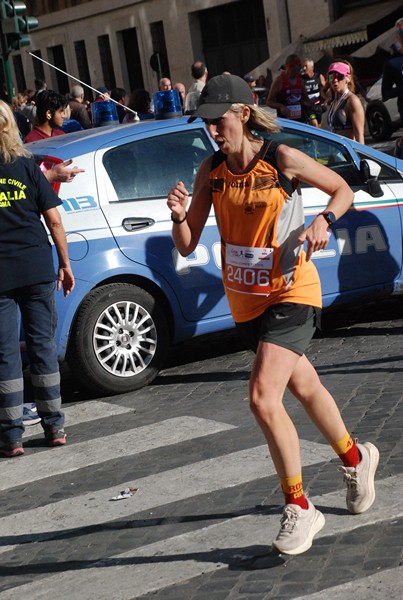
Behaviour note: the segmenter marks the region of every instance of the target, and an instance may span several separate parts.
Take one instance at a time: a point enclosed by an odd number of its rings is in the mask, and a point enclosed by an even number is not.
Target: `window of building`
[[[85,40],[75,41],[74,45],[79,77],[80,80],[89,85],[91,85],[91,81],[86,50]],[[94,99],[91,89],[84,87],[85,93],[85,98],[91,101]]]
[[[12,55],[14,71],[15,75],[16,91],[22,92],[27,88],[26,83],[24,72],[23,68],[21,55]]]
[[[97,82],[96,86],[97,85],[105,85],[110,90],[116,87],[116,83],[114,71],[113,64],[111,49],[110,44],[109,35],[105,34],[106,35],[98,36],[98,44],[104,80],[103,82]]]
[[[42,58],[40,49],[32,52],[30,53],[34,55],[32,58],[33,67],[35,78],[36,79],[40,79],[44,81],[45,81],[44,63],[40,60],[38,60]],[[34,58],[34,56],[38,56],[38,59]]]
[[[52,69],[52,79],[55,78],[57,83],[56,84],[56,90],[61,94],[67,94],[69,91],[69,82],[68,77],[60,71],[67,71],[64,53],[63,45],[56,45],[48,49],[51,58],[50,62],[61,70]]]
[[[168,59],[165,38],[163,22],[159,20],[158,22],[150,23],[150,32],[152,40],[153,52],[154,54],[158,54],[158,59],[160,68],[160,72],[157,75],[159,80],[162,77],[166,77],[170,78],[170,72]]]
[[[219,74],[226,70],[238,75],[242,76],[266,60],[269,56],[264,13],[262,0],[241,0],[205,10],[199,12],[200,28],[204,53],[210,76]]]
[[[123,30],[117,33],[118,43],[122,45],[125,58],[125,62],[127,70],[127,77],[129,84],[129,90],[132,91],[136,89],[143,89],[144,85],[138,41],[136,28],[131,28],[129,29]]]

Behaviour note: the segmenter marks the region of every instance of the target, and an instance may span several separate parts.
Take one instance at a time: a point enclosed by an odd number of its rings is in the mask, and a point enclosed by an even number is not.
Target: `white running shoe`
[[[289,504],[285,505],[281,522],[280,530],[276,538],[273,543],[273,547],[279,552],[283,554],[295,555],[307,551],[312,545],[313,538],[323,527],[325,523],[325,519],[322,513],[316,509],[312,503],[308,500],[308,509],[304,510],[300,506],[293,504]]]
[[[368,510],[372,505],[375,499],[375,491],[374,480],[376,471],[379,461],[379,451],[373,444],[367,442],[363,444],[357,443],[358,448],[361,456],[361,462],[355,467],[341,467],[341,471],[344,473],[343,478],[347,486],[347,491],[346,502],[348,511],[353,514],[359,514]]]

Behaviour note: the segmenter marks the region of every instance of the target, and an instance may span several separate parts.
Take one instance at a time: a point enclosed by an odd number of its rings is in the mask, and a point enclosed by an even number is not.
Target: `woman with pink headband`
[[[351,65],[343,61],[339,61],[331,64],[328,70],[328,79],[333,96],[333,100],[329,108],[327,117],[329,126],[331,131],[339,134],[364,144],[365,142],[364,137],[365,115],[361,101],[355,93],[355,88]]]

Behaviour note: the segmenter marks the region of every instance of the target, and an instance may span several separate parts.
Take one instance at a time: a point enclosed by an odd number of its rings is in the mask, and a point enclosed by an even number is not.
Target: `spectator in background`
[[[307,117],[306,121],[313,126],[320,127],[323,113],[322,102],[323,102],[322,91],[326,84],[326,80],[322,74],[315,72],[314,67],[314,61],[310,58],[306,58],[303,63],[303,72],[302,76],[304,83],[306,93],[310,102],[310,106],[306,108]]]
[[[92,123],[88,111],[88,109],[84,101],[84,88],[80,85],[74,85],[70,90],[70,94],[68,103],[70,107],[71,111],[71,119],[78,121],[81,125],[83,129],[88,129],[92,127]]]
[[[47,85],[45,81],[46,80],[44,80],[37,78],[34,80],[35,90],[35,96],[36,96],[41,92],[47,90]]]
[[[29,119],[24,115],[22,111],[22,107],[26,105],[27,97],[24,93],[18,93],[13,97],[12,102],[12,108],[13,112],[20,134],[21,139],[22,141],[31,130],[31,123]]]
[[[71,109],[68,103],[64,110],[64,117],[62,127],[63,133],[69,133],[77,131],[83,130],[81,123],[75,119],[71,119]]]
[[[185,104],[185,114],[190,114],[197,108],[198,100],[203,89],[206,83],[208,76],[208,71],[206,65],[202,61],[198,60],[193,63],[191,67],[191,72],[193,80],[194,80],[192,84],[189,88],[187,92]]]
[[[258,95],[254,88],[256,87],[256,78],[251,75],[245,75],[243,78],[244,80],[248,85],[251,89],[254,101],[254,105],[258,106],[259,102],[258,99],[259,101]]]
[[[269,107],[277,109],[278,116],[302,122],[305,121],[304,108],[309,105],[309,100],[305,90],[304,82],[301,76],[301,61],[297,54],[291,54],[286,58],[285,67],[285,71],[281,70],[280,74],[274,79],[269,91],[266,102]]]
[[[147,90],[143,89],[135,89],[131,94],[127,106],[132,110],[136,111],[137,115],[140,120],[145,120],[154,118],[154,114],[151,109],[151,98],[150,94]],[[127,112],[123,120],[123,123],[129,123],[135,121],[134,114],[130,112]]]
[[[24,95],[26,96],[26,100],[24,104],[22,104],[20,108],[20,112],[30,121],[31,128],[34,122],[36,113],[35,100],[35,91],[31,89],[24,90]]]
[[[184,84],[179,82],[174,85],[174,89],[178,91],[179,96],[182,108],[182,110],[184,110],[186,95],[186,89]]]
[[[397,56],[400,54],[400,50],[401,46],[399,42],[396,41],[391,44],[389,51],[391,56]]]
[[[262,106],[266,106],[267,97],[269,84],[268,83],[268,78],[266,78],[262,73],[257,79],[258,96],[259,100],[259,105]]]
[[[36,115],[36,100],[38,95],[42,92],[47,90],[47,85],[45,81],[41,79],[35,79],[34,81],[35,89],[32,93],[28,95],[31,90],[27,90],[27,101],[25,106],[22,112],[31,122],[31,126],[34,124]]]
[[[110,98],[110,90],[105,86],[101,86],[97,88],[97,95],[95,99],[95,102],[109,100]]]
[[[18,110],[23,106],[26,104],[28,97],[25,92],[19,92],[13,96],[12,103],[11,101],[12,110]]]
[[[195,61],[191,67],[191,74],[194,81],[188,90],[188,93],[197,92],[201,93],[206,83],[208,76],[208,71],[206,65],[201,61]]]
[[[127,94],[125,88],[116,87],[111,90],[111,99],[115,101],[118,104],[115,104],[117,111],[119,122],[122,123],[124,118],[126,114],[125,108],[126,104],[126,98]]]
[[[62,128],[67,102],[62,95],[50,90],[46,90],[40,94],[37,100],[37,122],[31,132],[24,138],[24,143],[35,141],[58,135],[64,135]],[[73,159],[69,159],[64,162],[55,165],[44,173],[45,176],[50,183],[57,182],[61,182],[68,183],[74,180],[75,176],[85,170],[75,166],[70,168]]]
[[[401,125],[403,125],[403,18],[399,18],[396,22],[395,26],[396,30],[396,39],[395,52],[385,61],[383,69],[382,86],[382,99],[385,101],[391,98],[397,98],[397,105],[401,121]],[[396,156],[403,159],[403,136],[397,141],[396,148]]]
[[[333,99],[329,107],[327,118],[330,129],[334,132],[364,144],[365,113],[361,101],[355,93],[355,88],[352,69],[351,65],[344,61],[337,61],[330,65],[328,71],[328,78],[333,96]]]
[[[172,84],[170,79],[166,77],[164,77],[160,79],[159,84],[159,89],[160,91],[164,91],[171,90],[172,88]]]
[[[62,128],[65,113],[65,109],[68,103],[66,99],[60,94],[51,90],[47,90],[40,93],[36,99],[36,118],[34,126],[30,133],[24,138],[24,142],[26,143],[58,135],[64,135]]]
[[[257,83],[258,87],[266,88],[266,79],[264,75],[259,75],[258,80],[257,78]]]
[[[25,102],[22,104],[25,105],[29,102],[30,102],[33,97],[35,93],[33,89],[27,88],[22,92],[24,97],[26,98]]]

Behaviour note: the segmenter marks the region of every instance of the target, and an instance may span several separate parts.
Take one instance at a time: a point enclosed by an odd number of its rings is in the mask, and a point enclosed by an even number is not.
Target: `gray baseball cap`
[[[232,104],[237,103],[253,105],[254,101],[252,92],[248,84],[240,76],[224,74],[212,78],[208,81],[202,91],[199,99],[197,108],[188,120],[189,123],[193,122],[197,117],[208,119],[213,119],[220,118],[224,113],[228,111]]]

